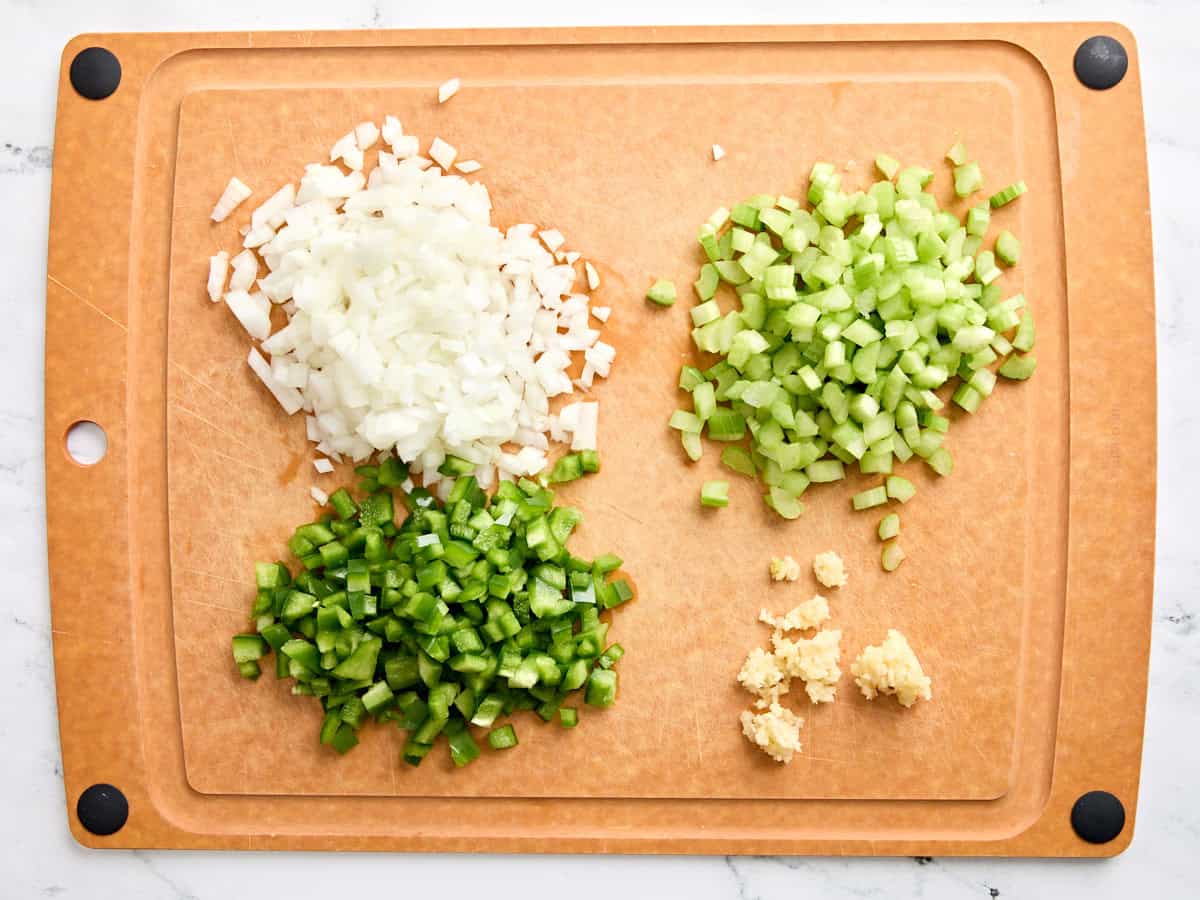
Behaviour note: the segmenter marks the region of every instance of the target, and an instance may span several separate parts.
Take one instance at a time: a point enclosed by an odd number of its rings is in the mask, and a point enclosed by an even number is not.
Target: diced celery
[[[986,234],[988,228],[990,223],[990,210],[987,204],[981,204],[978,206],[974,207],[968,211],[966,222],[966,234],[981,237]]]
[[[1035,344],[1036,332],[1035,321],[1031,312],[1026,310],[1019,323],[1011,345],[1016,349],[1026,353],[1032,350]]]
[[[722,316],[718,304],[713,300],[709,300],[692,308],[690,312],[691,318],[694,326],[698,327],[709,324]]]
[[[894,178],[899,170],[901,165],[898,160],[886,154],[880,154],[875,157],[875,166],[880,173],[886,178],[890,180]]]
[[[693,285],[696,293],[701,301],[708,301],[714,296],[720,280],[720,276],[716,267],[713,263],[706,263],[700,269],[699,276]]]
[[[1027,192],[1027,187],[1023,181],[1018,181],[1009,185],[992,195],[989,199],[990,207],[995,208],[1002,207]]]
[[[1008,358],[997,370],[1000,375],[1011,380],[1024,380],[1029,378],[1036,368],[1036,357],[1030,353],[1020,356],[1014,355]]]
[[[880,521],[878,527],[878,533],[880,540],[886,541],[894,538],[898,536],[900,532],[900,519],[898,514],[892,513],[883,517]]]
[[[954,144],[945,154],[945,158],[955,166],[960,166],[967,162],[968,158],[966,149],[963,143],[960,141]]]
[[[743,447],[732,446],[724,448],[719,459],[726,467],[740,474],[753,478],[756,474],[756,469],[750,454]]]
[[[693,393],[693,402],[695,414],[702,422],[708,420],[716,410],[715,387],[711,382],[704,382],[696,387]]]
[[[699,432],[682,431],[681,434],[681,441],[685,452],[689,459],[694,462],[699,460],[702,455],[702,442]]]
[[[691,392],[698,384],[705,382],[705,377],[697,368],[685,365],[681,369],[679,381],[679,386],[681,390]]]
[[[664,307],[668,307],[674,304],[676,300],[676,288],[673,282],[663,279],[658,279],[647,292],[646,299],[655,304]]]
[[[964,164],[957,165],[954,170],[955,193],[960,197],[966,197],[980,189],[983,184],[983,175],[977,162],[969,162]]]
[[[881,551],[881,563],[882,567],[885,571],[892,572],[896,570],[907,556],[896,540],[891,540],[885,543]]]
[[[728,506],[728,492],[729,482],[717,480],[705,481],[702,487],[700,497],[701,504],[708,507],[721,508]]]
[[[886,493],[889,498],[894,499],[902,503],[906,503],[915,495],[916,491],[915,487],[908,479],[894,475],[887,478],[885,484]]]
[[[694,414],[683,410],[676,410],[670,417],[669,424],[671,428],[686,432],[699,433],[703,430],[704,422]]]
[[[862,510],[886,504],[888,497],[885,489],[882,485],[855,494],[852,498],[852,505],[855,510]]]
[[[943,447],[939,447],[927,457],[926,462],[939,476],[948,476],[953,470],[953,459],[949,452]]]
[[[997,236],[994,247],[995,256],[1008,266],[1017,265],[1020,259],[1021,245],[1018,239],[1009,230],[1004,230]]]
[[[805,469],[805,473],[812,483],[827,483],[842,480],[845,476],[843,463],[838,460],[818,460],[808,465]]]

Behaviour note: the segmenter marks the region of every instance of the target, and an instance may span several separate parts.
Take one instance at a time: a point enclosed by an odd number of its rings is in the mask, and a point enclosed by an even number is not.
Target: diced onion
[[[310,495],[317,504],[324,507],[328,502],[329,498],[327,493],[317,486],[310,486]]]
[[[207,283],[207,290],[210,300],[215,303],[220,301],[225,291],[225,286],[228,273],[230,256],[227,251],[221,251],[210,258],[209,273]]]
[[[440,85],[438,89],[438,102],[443,104],[457,93],[461,86],[461,82],[459,78],[451,78]]]
[[[212,222],[222,222],[245,200],[252,194],[252,190],[236,177],[232,177],[228,183],[213,209],[211,215]]]
[[[550,435],[583,450],[597,447],[597,403],[569,404],[561,418],[551,414],[551,399],[571,394],[573,354],[584,354],[584,382],[608,372],[615,352],[589,324],[589,295],[575,292],[576,271],[553,255],[565,241],[560,232],[519,223],[502,232],[491,224],[491,200],[485,186],[448,173],[457,151],[439,137],[429,150],[438,167],[418,155],[417,137],[403,134],[399,120],[388,116],[381,132],[392,151],[381,151],[369,178],[359,169],[363,148],[378,140],[377,128],[360,125],[337,142],[330,156],[353,169],[349,174],[335,165],[309,164],[298,186],[286,185],[256,210],[245,240],[249,248],[233,259],[233,277],[224,291],[226,258],[210,260],[210,285],[272,360],[251,349],[247,363],[288,414],[306,411],[306,434],[324,457],[313,464],[323,474],[344,456],[360,461],[380,451],[397,455],[433,490],[448,495],[454,480],[439,477],[437,470],[451,454],[474,465],[480,484],[535,475],[546,466]],[[270,303],[280,304],[288,323],[270,334]],[[592,289],[599,280],[590,263],[585,267]],[[594,312],[604,322],[611,309],[603,306]],[[259,257],[268,273],[259,279]]]

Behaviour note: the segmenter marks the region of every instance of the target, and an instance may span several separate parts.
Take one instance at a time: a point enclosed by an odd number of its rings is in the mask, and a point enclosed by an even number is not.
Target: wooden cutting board
[[[71,831],[87,846],[615,852],[1112,855],[1129,843],[1137,795],[1153,579],[1155,404],[1153,289],[1143,130],[1134,38],[1119,25],[1001,25],[108,35],[78,37],[63,52],[47,290],[46,459],[54,648]],[[619,349],[613,376],[598,387],[604,474],[564,487],[559,496],[586,511],[579,552],[619,551],[638,583],[640,600],[616,614],[612,635],[626,647],[620,703],[570,732],[520,721],[521,747],[456,772],[439,752],[417,770],[399,763],[400,732],[373,727],[345,760],[316,745],[317,707],[269,677],[246,684],[229,663],[227,638],[247,621],[253,560],[278,554],[293,525],[311,517],[312,447],[245,368],[246,334],[203,290],[209,254],[234,247],[251,210],[358,122],[394,113],[426,143],[437,134],[482,163],[499,225],[525,221],[558,228],[602,273],[594,301],[614,309],[605,337]],[[1004,281],[1027,296],[1038,319],[1038,375],[1025,385],[1003,384],[976,417],[957,416],[949,438],[958,466],[945,481],[910,463],[919,496],[903,510],[907,563],[890,577],[879,569],[874,515],[851,513],[847,497],[868,479],[810,490],[804,517],[789,524],[768,513],[750,480],[735,479],[728,510],[700,510],[698,484],[719,471],[714,452],[692,467],[664,422],[677,403],[677,367],[689,358],[687,302],[663,312],[641,299],[653,276],[690,284],[697,264],[694,229],[716,207],[760,190],[799,194],[812,161],[848,163],[847,181],[868,180],[876,151],[936,168],[939,200],[953,202],[943,151],[960,138],[981,163],[991,190],[1023,177],[1031,192],[992,217],[1022,237],[1026,258]],[[831,547],[847,558],[852,580],[830,598],[846,661],[893,626],[907,634],[934,680],[934,702],[911,709],[861,699],[847,675],[836,704],[803,711],[805,753],[781,768],[745,744],[735,719],[748,700],[732,680],[747,650],[767,640],[758,609],[787,610],[816,586],[767,584],[766,561],[785,552],[805,561]],[[1076,47],[1094,33],[1115,36],[1131,54],[1129,73],[1112,90],[1089,90],[1072,71]],[[1071,827],[1072,806],[1089,790],[1110,791],[1128,815],[1124,830],[1104,844],[1084,843]],[[121,61],[120,87],[104,100],[81,98],[68,75],[77,53],[97,45]],[[74,813],[90,785],[111,784],[129,801],[129,819],[113,835],[93,835]],[[65,453],[64,434],[78,420],[96,421],[108,432],[108,456],[90,468]],[[231,174],[255,188],[252,199],[219,226],[207,214]],[[463,91],[439,107],[435,86],[455,75]],[[714,165],[712,142],[729,153]]]

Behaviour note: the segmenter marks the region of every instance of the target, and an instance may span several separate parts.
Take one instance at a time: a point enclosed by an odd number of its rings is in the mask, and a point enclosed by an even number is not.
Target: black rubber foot
[[[107,784],[95,784],[83,791],[77,802],[76,810],[80,823],[91,833],[103,836],[112,834],[121,829],[128,819],[129,809],[127,799],[118,788]]]
[[[1120,800],[1110,792],[1096,790],[1083,794],[1075,803],[1071,812],[1071,824],[1078,836],[1089,843],[1098,844],[1106,843],[1117,837],[1123,829],[1125,822],[1125,810]]]
[[[100,47],[89,47],[79,52],[71,63],[69,75],[72,86],[82,97],[93,100],[102,100],[113,94],[120,84],[122,71],[119,61],[111,51]]]
[[[1106,36],[1094,36],[1081,43],[1074,56],[1074,70],[1078,78],[1085,86],[1097,90],[1109,89],[1120,82],[1128,71],[1128,56],[1122,44],[1114,38]]]

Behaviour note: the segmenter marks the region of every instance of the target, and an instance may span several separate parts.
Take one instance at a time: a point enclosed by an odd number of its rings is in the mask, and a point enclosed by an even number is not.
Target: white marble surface
[[[433,893],[443,884],[468,894],[521,892],[594,897],[786,898],[799,897],[1059,898],[1200,895],[1196,853],[1200,846],[1200,562],[1193,517],[1200,502],[1200,474],[1188,463],[1200,445],[1200,416],[1191,393],[1200,379],[1200,302],[1187,294],[1200,246],[1189,219],[1196,209],[1200,140],[1194,85],[1200,82],[1200,5],[1191,0],[1116,2],[1050,0],[969,6],[960,2],[823,4],[691,0],[683,14],[661,0],[605,0],[587,13],[566,2],[406,4],[353,0],[244,3],[237,0],[127,0],[47,2],[0,0],[0,198],[11,216],[0,223],[0,315],[5,326],[0,368],[0,571],[5,573],[0,619],[0,897],[173,898],[220,900],[229,896],[351,896],[366,890]],[[629,858],[91,852],[78,847],[67,831],[55,709],[45,554],[42,394],[45,250],[58,58],[71,35],[85,31],[691,23],[987,19],[999,16],[1015,19],[1115,19],[1132,27],[1140,46],[1152,194],[1159,333],[1159,471],[1158,558],[1148,717],[1137,835],[1128,852],[1109,862],[913,859]]]

